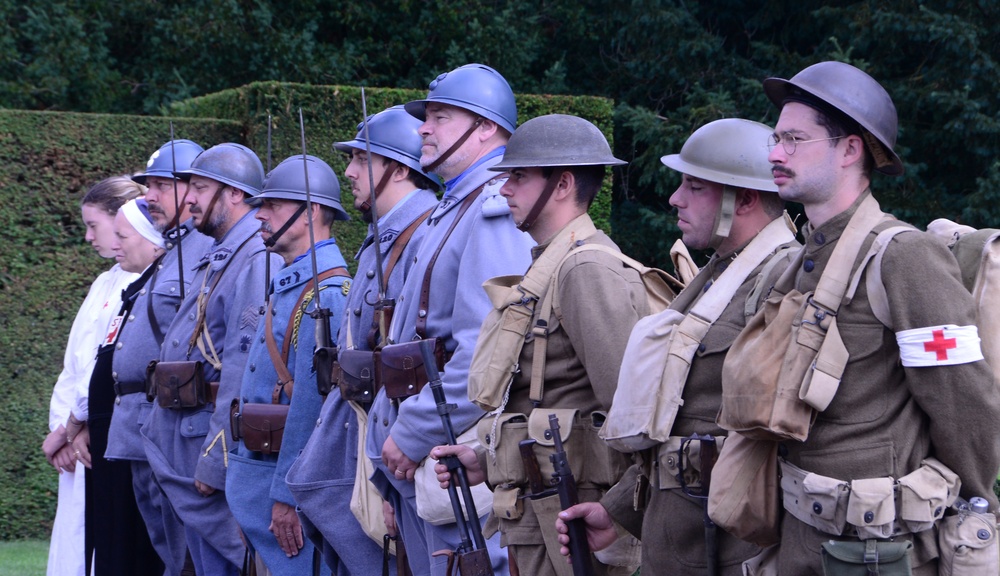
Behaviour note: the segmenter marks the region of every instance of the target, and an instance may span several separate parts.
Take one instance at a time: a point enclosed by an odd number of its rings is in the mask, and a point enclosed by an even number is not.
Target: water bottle
[[[988,502],[985,498],[979,497],[974,497],[969,500],[970,507],[973,512],[980,513],[987,513],[989,508]]]

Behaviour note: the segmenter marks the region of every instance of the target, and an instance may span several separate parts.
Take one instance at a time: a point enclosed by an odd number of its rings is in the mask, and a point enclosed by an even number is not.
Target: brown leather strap
[[[477,128],[481,125],[484,120],[482,117],[478,117],[474,122],[460,138],[434,161],[431,164],[424,168],[424,173],[431,173],[456,151],[457,149],[461,147]]]
[[[462,202],[456,217],[438,245],[436,250],[428,263],[422,283],[420,299],[415,331],[420,339],[427,338],[426,332],[427,314],[429,307],[430,283],[434,265],[448,239],[466,212],[483,191],[485,184],[468,195]]]
[[[409,241],[416,230],[429,216],[433,210],[433,207],[422,214],[410,224],[403,231],[396,239],[390,252],[386,265],[383,277],[386,286],[382,287],[383,291],[387,290],[388,283],[395,266],[401,257]],[[378,341],[380,321],[378,315],[382,310],[376,310],[376,317],[373,319],[372,326],[367,336],[367,340],[369,349],[374,350]],[[380,246],[376,245],[374,249],[380,249]]]
[[[199,293],[197,302],[198,314],[196,325],[189,342],[188,356],[193,350],[202,331],[206,331],[206,339],[208,336],[206,326],[207,305],[210,298],[225,272],[227,271],[230,263],[234,260],[236,255],[249,241],[257,236],[257,234],[253,234],[248,237],[232,252],[223,266],[215,276],[212,283],[207,292],[204,291],[208,276],[211,270],[207,270],[203,281],[201,294]],[[212,266],[209,262],[206,266]]]
[[[303,288],[296,303],[291,310],[281,351],[279,355],[273,332],[273,298],[269,300],[267,310],[265,314],[265,342],[271,361],[274,366],[278,376],[278,380],[272,393],[272,404],[280,404],[280,394],[283,389],[290,401],[294,390],[294,379],[287,367],[287,363],[290,345],[295,333],[295,318],[305,299],[312,292],[313,283],[309,282]],[[337,267],[320,273],[317,280],[321,282],[334,276],[341,276],[350,277],[349,272],[343,267]]]
[[[363,213],[371,210],[372,206],[371,202],[375,201],[382,192],[392,175],[400,164],[398,161],[393,160],[386,166],[382,176],[377,184],[368,200],[367,200],[361,204],[360,209]]]

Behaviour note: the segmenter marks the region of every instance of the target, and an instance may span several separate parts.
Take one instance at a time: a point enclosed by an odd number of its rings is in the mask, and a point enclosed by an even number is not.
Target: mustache
[[[778,176],[779,174],[788,177],[794,177],[794,172],[786,168],[778,166],[773,166],[771,171],[773,176]]]
[[[268,223],[262,223],[260,227],[260,231],[263,233],[265,232],[270,234],[274,233],[271,227]]]
[[[188,211],[192,214],[198,214],[202,213],[202,212],[201,208],[197,205],[191,205]]]

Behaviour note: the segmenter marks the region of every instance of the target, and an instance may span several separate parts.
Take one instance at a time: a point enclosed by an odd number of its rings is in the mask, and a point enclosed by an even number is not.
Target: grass
[[[0,576],[45,576],[46,570],[49,542],[45,540],[19,540],[21,541],[0,542]]]

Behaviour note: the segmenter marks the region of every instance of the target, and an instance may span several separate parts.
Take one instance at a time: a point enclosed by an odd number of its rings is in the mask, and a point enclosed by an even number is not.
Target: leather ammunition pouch
[[[381,351],[380,357],[381,363],[380,370],[381,385],[385,388],[387,397],[396,400],[401,400],[417,394],[429,382],[423,363],[419,340],[385,346]],[[439,371],[443,371],[446,357],[443,341],[435,338],[435,357],[437,365]]]
[[[153,361],[147,368],[147,397],[151,402],[155,397],[160,407],[170,409],[197,408],[215,400],[215,394],[205,380],[202,361],[157,362]]]
[[[239,399],[234,399],[231,405],[230,415],[231,433],[234,441],[241,441],[248,450],[259,452],[266,455],[277,454],[280,450],[289,407],[285,404],[244,403],[240,411]]]
[[[313,365],[316,375],[316,384],[318,392],[324,398],[329,395],[333,387],[337,384],[339,372],[339,367],[337,363],[338,348],[334,347],[318,347],[315,351],[313,357]]]
[[[341,395],[344,400],[357,402],[362,405],[368,405],[373,401],[378,390],[376,385],[379,381],[380,358],[381,352],[364,351],[355,349],[346,349],[340,352],[339,357],[334,366],[335,383],[338,387]]]
[[[489,482],[494,486],[526,486],[528,480],[519,449],[519,442],[531,438],[536,442],[533,448],[544,484],[550,484],[554,469],[549,457],[554,451],[554,444],[549,427],[548,415],[556,414],[559,419],[563,446],[578,486],[606,489],[616,483],[624,474],[630,463],[628,456],[613,449],[597,435],[607,418],[604,412],[595,411],[589,416],[580,416],[579,410],[538,408],[529,415],[513,413],[500,415],[494,432],[494,418],[486,417],[477,424],[477,434],[482,444],[488,448],[487,471]]]

